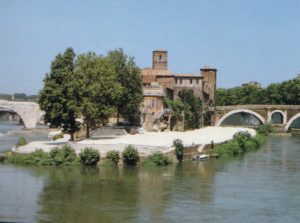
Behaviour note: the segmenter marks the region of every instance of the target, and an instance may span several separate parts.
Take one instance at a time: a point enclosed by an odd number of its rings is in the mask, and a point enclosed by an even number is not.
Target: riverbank
[[[131,145],[138,149],[141,156],[147,156],[155,152],[167,153],[172,151],[173,140],[178,139],[182,140],[184,147],[198,146],[198,152],[200,152],[204,146],[212,143],[219,144],[232,139],[237,132],[244,131],[248,131],[254,137],[256,133],[255,130],[247,128],[233,127],[207,127],[205,128],[183,132],[147,132],[143,134],[131,135],[126,135],[118,137],[93,140],[89,139],[77,142],[68,142],[68,138],[65,134],[64,138],[56,141],[37,141],[31,142],[26,145],[13,149],[14,152],[21,153],[31,153],[37,149],[41,149],[46,152],[49,152],[56,147],[67,143],[74,149],[77,154],[86,147],[91,147],[97,150],[101,153],[101,157],[105,157],[108,151],[115,150],[122,152],[127,145]]]

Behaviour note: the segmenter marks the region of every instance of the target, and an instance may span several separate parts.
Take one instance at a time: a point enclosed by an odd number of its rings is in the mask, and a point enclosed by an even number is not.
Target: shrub
[[[177,139],[173,141],[173,145],[175,148],[175,154],[177,158],[178,161],[181,162],[182,162],[184,155],[184,147],[182,141],[183,140]]]
[[[53,161],[53,164],[57,166],[62,166],[60,165],[67,166],[74,165],[78,165],[78,159],[77,159],[75,151],[69,145],[65,145],[61,147],[62,148],[57,147],[50,152],[50,156]]]
[[[273,131],[271,124],[267,123],[265,124],[259,125],[259,127],[257,129],[257,133],[263,135],[267,136],[268,135]]]
[[[100,155],[99,151],[92,148],[85,148],[79,155],[80,159],[80,163],[85,166],[93,166],[97,164],[100,159]]]
[[[106,156],[107,159],[111,161],[116,165],[118,164],[120,158],[119,151],[113,150],[111,151],[109,151]]]
[[[103,166],[108,167],[116,167],[116,164],[111,160],[107,159],[105,160],[104,161]]]
[[[41,166],[42,165],[53,165],[53,163],[51,158],[49,154],[49,153],[44,152],[42,149],[36,149],[35,151],[27,155],[25,161],[24,159],[24,163],[28,164]]]
[[[135,147],[134,149],[134,147],[130,145],[125,148],[125,149],[122,153],[123,163],[126,165],[136,165],[136,164],[139,160],[139,153]]]
[[[26,154],[20,154],[14,153],[10,155],[9,155],[6,160],[6,162],[16,164],[25,164],[27,160],[28,155]]]
[[[146,158],[143,162],[143,166],[149,166],[147,167],[154,166],[166,166],[172,163],[172,161],[165,155],[159,152],[155,152],[157,153],[154,153]]]
[[[27,144],[27,140],[25,138],[21,137],[20,139],[19,137],[17,144],[17,148],[19,146],[23,146]]]
[[[59,133],[61,134],[54,135],[52,139],[54,141],[56,141],[58,139],[63,138],[63,133]]]

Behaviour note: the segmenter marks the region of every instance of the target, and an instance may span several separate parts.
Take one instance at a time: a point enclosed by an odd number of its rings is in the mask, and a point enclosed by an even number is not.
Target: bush
[[[182,141],[183,140],[177,139],[173,141],[173,145],[175,148],[175,154],[177,158],[178,161],[181,162],[182,162],[184,155],[184,147]]]
[[[226,157],[235,156],[244,153],[244,152],[253,151],[257,149],[263,144],[266,142],[266,136],[258,134],[255,137],[251,138],[251,135],[244,132],[240,132],[234,135],[234,139],[221,145],[219,145],[213,150],[221,157]]]
[[[136,165],[136,164],[139,160],[139,154],[137,150],[137,149],[130,145],[129,146],[128,145],[122,153],[122,156],[124,165]]]
[[[52,159],[51,158],[49,154],[49,153],[44,152],[42,149],[36,149],[35,151],[27,155],[26,156],[24,163],[28,164],[41,166],[42,165],[53,165]]]
[[[100,155],[99,151],[92,148],[85,148],[79,155],[80,159],[80,163],[85,166],[93,166],[97,164],[100,159]]]
[[[54,141],[56,141],[58,139],[63,138],[63,133],[59,133],[61,134],[54,135],[52,139]]]
[[[13,153],[7,157],[6,162],[16,164],[25,164],[27,160],[28,155],[26,154],[21,154]]]
[[[27,140],[25,138],[21,137],[20,139],[19,137],[17,144],[17,148],[19,146],[23,146],[27,144]]]
[[[111,151],[109,151],[106,156],[107,159],[111,161],[116,165],[118,165],[119,160],[120,158],[119,151],[113,150]]]
[[[61,147],[62,148],[57,147],[50,152],[50,156],[52,160],[54,165],[59,166],[64,165],[62,166],[78,165],[78,159],[77,159],[75,151],[69,145],[65,145]]]
[[[234,134],[233,138],[239,145],[239,153],[244,152],[247,150],[245,146],[245,142],[251,139],[251,134],[247,131],[240,131],[242,132],[238,132]]]
[[[273,131],[271,124],[267,123],[265,124],[259,125],[259,126],[256,131],[257,131],[258,134],[264,135],[266,136]]]
[[[159,152],[156,152],[146,158],[143,162],[143,166],[151,167],[154,166],[166,166],[172,163],[172,161],[165,155]]]

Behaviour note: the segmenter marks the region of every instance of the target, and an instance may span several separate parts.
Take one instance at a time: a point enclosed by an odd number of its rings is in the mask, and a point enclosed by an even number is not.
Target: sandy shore
[[[207,127],[205,128],[183,132],[147,132],[143,134],[131,135],[126,135],[115,138],[93,140],[89,139],[73,143],[69,143],[75,150],[77,154],[86,147],[92,147],[99,150],[102,157],[105,156],[106,152],[112,150],[117,150],[122,151],[126,145],[132,145],[136,147],[142,155],[147,155],[156,151],[164,152],[170,149],[175,139],[182,139],[184,146],[209,144],[213,141],[215,143],[221,143],[230,140],[236,132],[243,131],[249,131],[254,137],[255,133],[255,130],[247,128],[231,127]],[[31,142],[24,146],[18,148],[15,152],[25,153],[29,153],[38,148],[48,152],[52,149],[62,144],[67,143],[69,137],[65,136],[64,139],[60,139],[59,141],[41,141]]]

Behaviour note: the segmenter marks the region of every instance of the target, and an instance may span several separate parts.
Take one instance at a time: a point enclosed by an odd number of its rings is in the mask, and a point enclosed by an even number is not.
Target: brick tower
[[[162,50],[156,50],[154,51],[153,51],[152,68],[152,69],[157,70],[167,70],[168,60],[167,61],[168,51]]]

